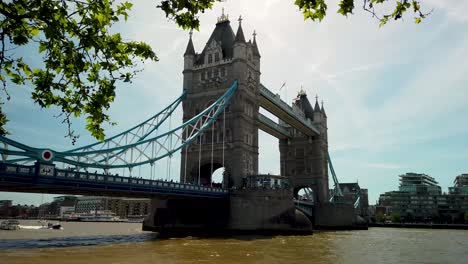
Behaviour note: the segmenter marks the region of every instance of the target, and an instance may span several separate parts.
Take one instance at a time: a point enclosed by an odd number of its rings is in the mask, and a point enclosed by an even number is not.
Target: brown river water
[[[468,263],[468,230],[441,230],[385,228],[372,228],[368,230],[327,232],[318,232],[310,236],[241,237],[219,238],[196,238],[192,237],[172,239],[158,239],[154,233],[141,231],[141,223],[90,223],[68,222],[63,224],[64,230],[36,230],[0,231],[0,264],[17,264],[21,263],[48,264],[82,263],[89,264],[103,264],[202,263],[219,263],[223,264],[234,263]],[[38,225],[37,221],[22,221],[21,225]]]

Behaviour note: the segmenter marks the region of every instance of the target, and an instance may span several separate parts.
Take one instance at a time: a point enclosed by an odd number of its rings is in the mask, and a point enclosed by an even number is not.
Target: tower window
[[[209,54],[208,57],[208,63],[212,63],[213,57],[212,59],[212,54]]]
[[[219,52],[216,52],[215,55],[215,62],[218,62],[219,60]]]

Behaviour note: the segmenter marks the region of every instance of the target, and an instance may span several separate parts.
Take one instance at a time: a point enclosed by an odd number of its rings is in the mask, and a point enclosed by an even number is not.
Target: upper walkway
[[[274,94],[262,84],[260,84],[260,106],[273,114],[299,131],[308,136],[320,135],[320,131],[318,129],[311,121],[311,120],[304,117],[294,111],[291,106],[290,106],[279,98],[280,97]],[[262,117],[260,120],[262,125],[266,125],[264,118]],[[280,131],[275,131],[281,134],[285,134]],[[273,128],[273,125],[268,127]],[[264,131],[269,133],[269,131]],[[275,136],[274,134],[271,135]]]

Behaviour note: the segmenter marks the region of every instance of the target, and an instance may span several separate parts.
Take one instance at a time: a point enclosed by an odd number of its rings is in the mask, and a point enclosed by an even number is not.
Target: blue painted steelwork
[[[228,90],[209,107],[180,126],[164,133],[150,138],[145,138],[157,128],[152,129],[147,133],[142,133],[142,137],[137,137],[137,140],[131,143],[119,144],[111,144],[111,140],[64,152],[50,151],[53,157],[50,161],[56,161],[84,168],[99,168],[103,169],[130,168],[146,164],[152,164],[156,161],[166,157],[170,157],[176,152],[192,143],[203,131],[209,127],[224,110],[236,90],[238,85],[236,80]],[[0,148],[0,154],[24,156],[33,159],[44,160],[43,152],[47,149],[33,148],[7,138],[0,136],[0,142],[18,149],[21,151],[9,150],[6,148]],[[173,111],[172,106],[178,105],[184,96],[183,95],[166,109]],[[117,136],[129,135],[137,126],[125,132]],[[101,146],[98,150],[94,146]],[[175,143],[171,140],[175,137]]]
[[[332,202],[334,201],[335,197],[343,197],[343,196],[339,183],[338,179],[335,173],[331,159],[329,154],[327,151],[327,156],[328,162],[333,179],[334,183],[334,193],[330,200]]]
[[[74,152],[91,149],[108,148],[112,145],[116,146],[121,144],[125,138],[125,144],[136,142],[143,140],[159,128],[172,114],[179,105],[186,97],[187,92],[185,90],[180,97],[175,100],[165,108],[141,123],[123,132],[102,141],[91,144],[64,152]],[[17,156],[29,156],[25,158],[13,159],[7,161],[13,163],[29,161],[33,161],[42,157],[38,156],[32,157],[37,152],[42,150],[29,147],[5,138],[0,137],[0,141],[17,148],[24,149],[26,153],[17,151],[7,150],[0,150],[2,154]]]
[[[314,207],[314,203],[312,202],[296,200],[294,200],[294,204],[296,208],[297,209],[302,212],[311,219],[313,216]]]
[[[155,115],[146,120],[130,129],[123,132],[107,139],[101,142],[98,142],[85,146],[66,151],[67,153],[72,152],[76,152],[98,146],[99,145],[104,146],[110,142],[114,141],[117,139],[130,134],[134,136],[130,142],[126,142],[126,144],[132,143],[136,138],[136,142],[139,142],[143,140],[160,127],[172,114],[182,101],[186,98],[187,92],[184,90],[182,95],[173,102],[168,106]],[[149,127],[147,131],[145,131],[145,127]],[[137,135],[141,132],[138,131],[142,131],[142,135]],[[156,122],[156,125],[151,122]]]
[[[171,182],[119,176],[67,170],[56,169],[53,163],[37,163],[31,166],[20,165],[0,162],[0,191],[16,191],[23,190],[27,192],[45,192],[58,193],[105,195],[110,193],[123,196],[131,196],[148,197],[159,196],[184,197],[227,198],[228,191],[224,189]]]

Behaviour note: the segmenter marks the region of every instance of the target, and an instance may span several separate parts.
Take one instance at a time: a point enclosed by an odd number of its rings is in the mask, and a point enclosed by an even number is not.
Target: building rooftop
[[[432,177],[428,175],[424,174],[412,173],[407,173],[403,175],[398,176],[400,177],[400,186],[407,185],[421,185],[434,186],[438,186],[438,182]]]
[[[454,187],[461,187],[468,186],[468,174],[463,174],[456,176],[456,177],[454,181]]]
[[[204,57],[209,44],[213,41],[220,43],[222,51],[223,58],[233,58],[233,49],[234,45],[235,35],[230,25],[230,20],[222,20],[218,22],[207,43],[201,54],[198,55],[196,63],[198,65],[204,64]]]

